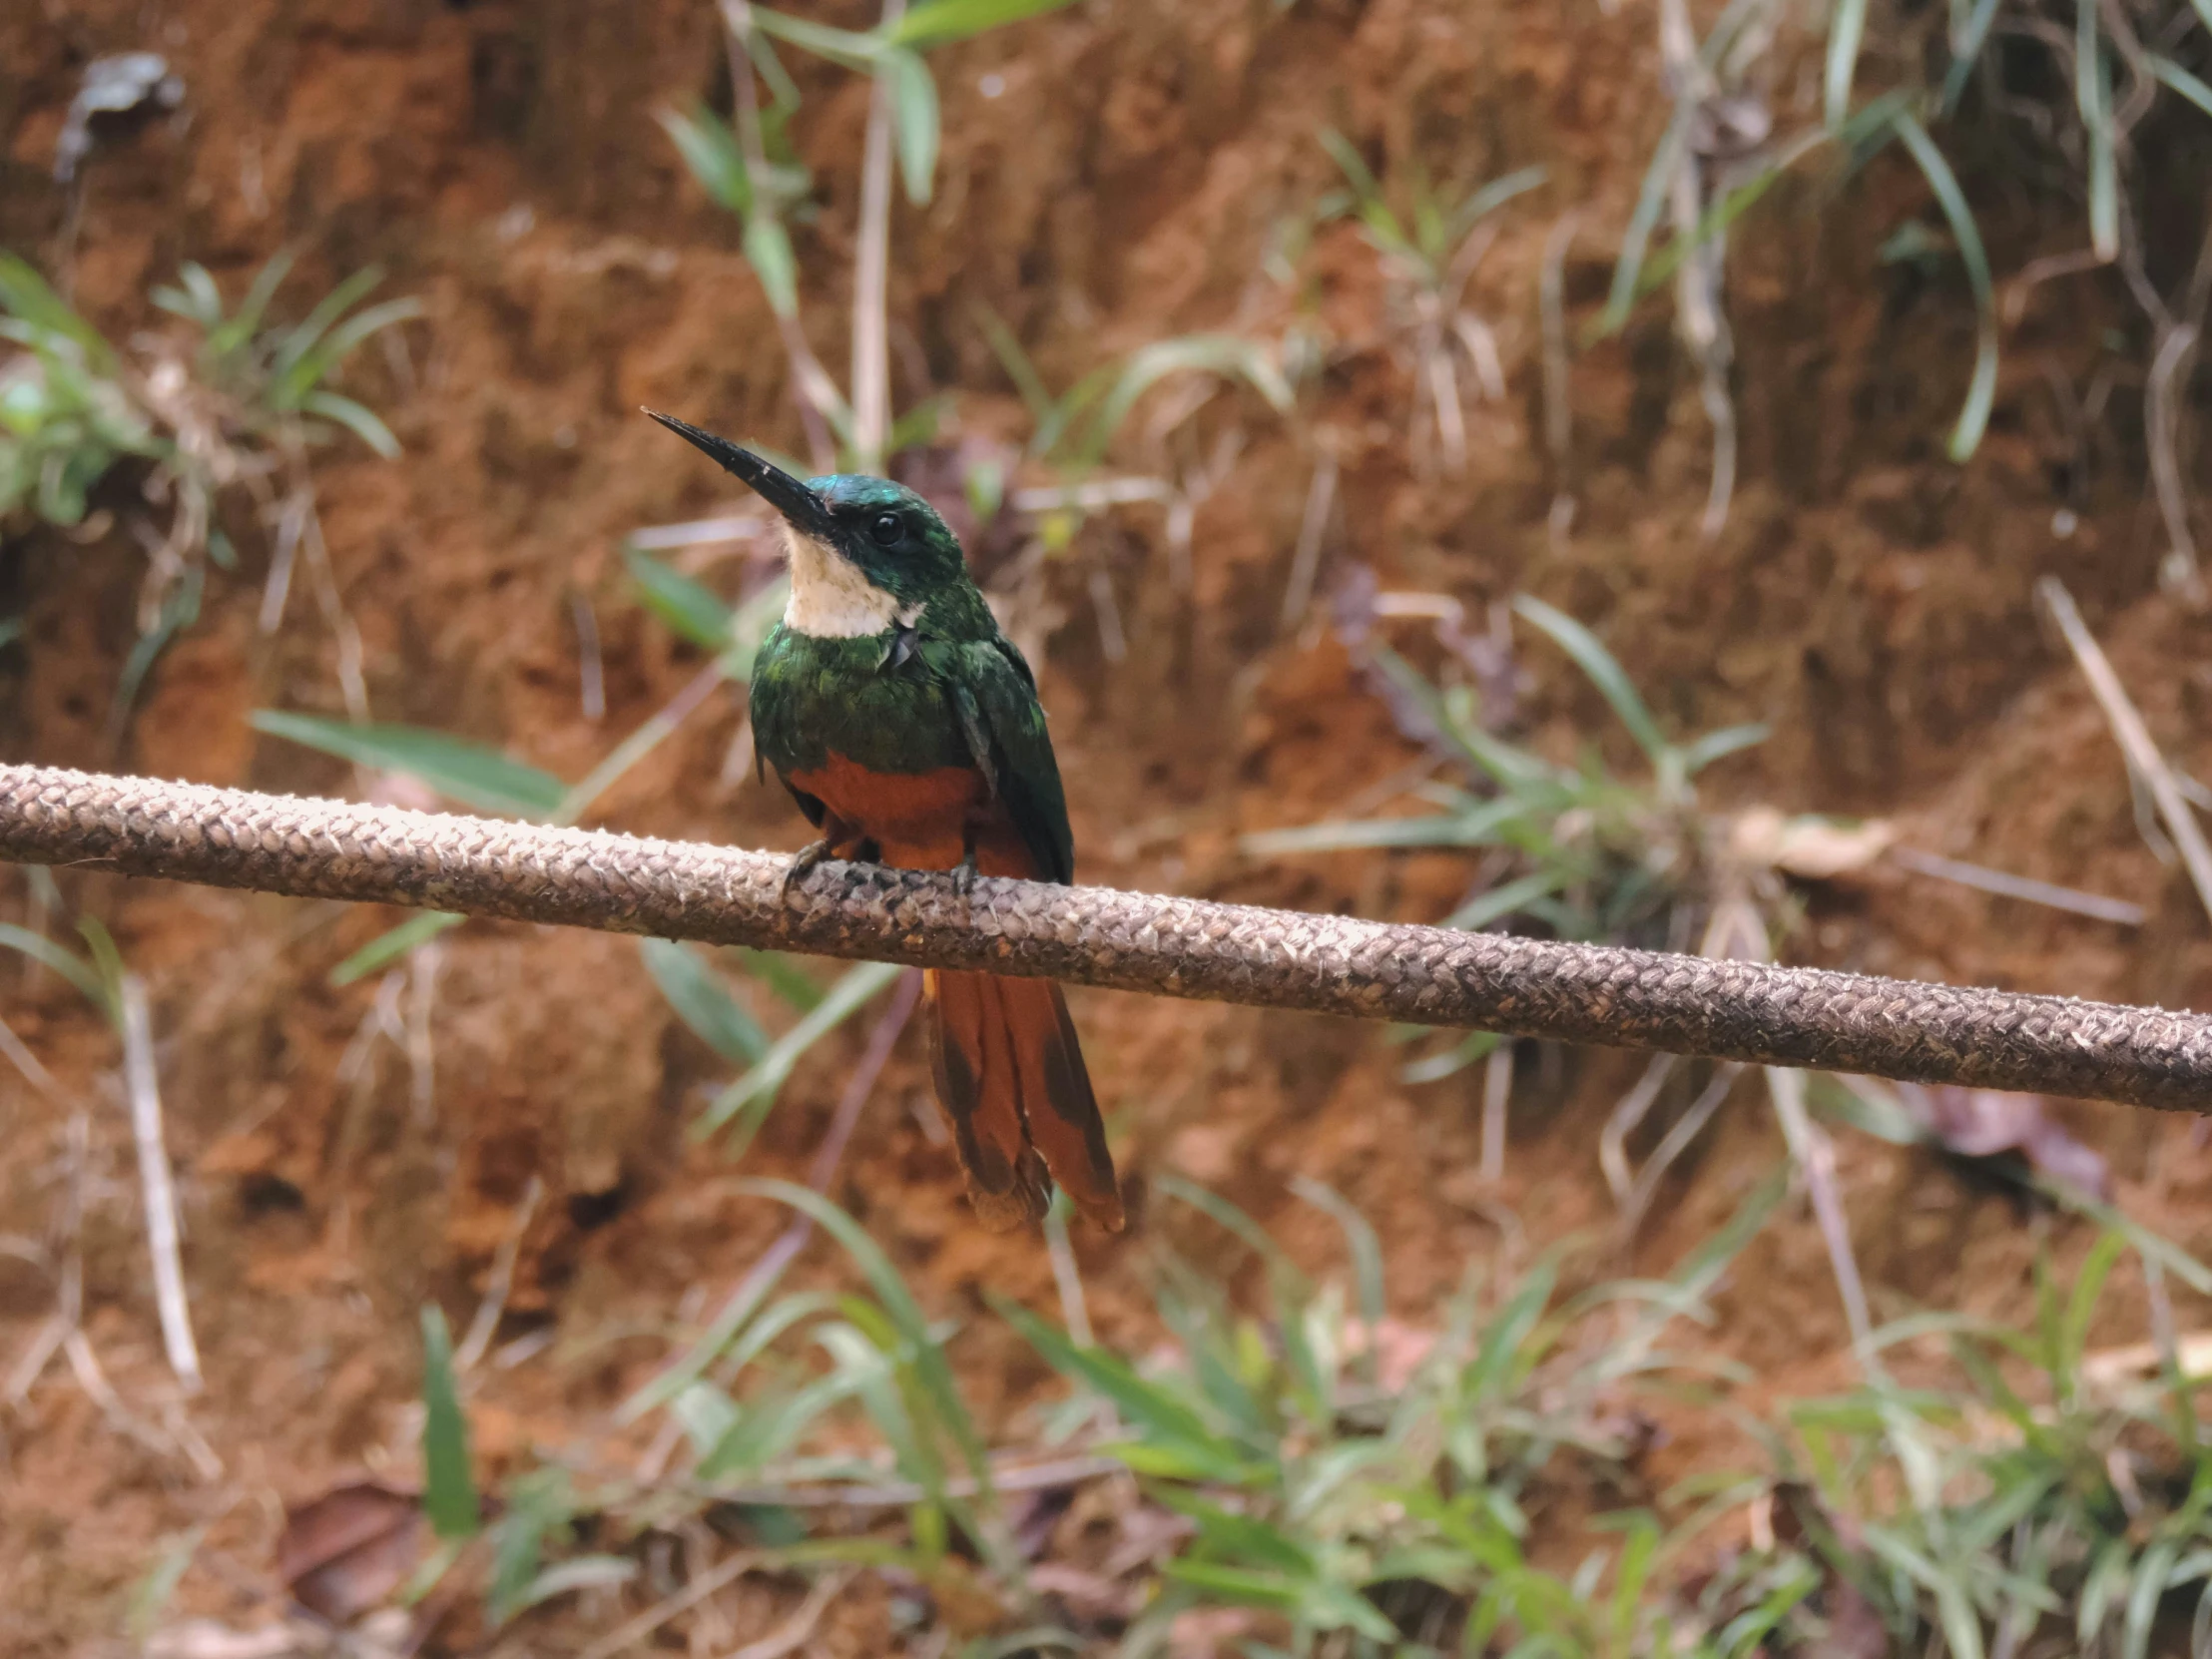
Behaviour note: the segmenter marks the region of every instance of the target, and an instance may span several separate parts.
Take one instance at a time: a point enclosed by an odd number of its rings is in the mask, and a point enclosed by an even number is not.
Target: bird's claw
[[[971,849],[949,872],[954,892],[961,904],[964,919],[972,914],[972,894],[978,871],[975,855]]]
[[[832,849],[828,837],[810,843],[795,854],[783,880],[783,892],[786,897],[819,864],[830,855]]]

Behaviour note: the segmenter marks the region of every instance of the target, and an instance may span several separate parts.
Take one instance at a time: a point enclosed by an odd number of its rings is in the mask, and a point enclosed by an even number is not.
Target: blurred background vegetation
[[[51,0],[0,15],[0,754],[27,760],[763,845],[803,838],[790,805],[755,779],[744,684],[785,593],[769,522],[634,412],[651,402],[816,470],[888,471],[935,499],[1044,688],[1089,881],[2200,1008],[2212,987],[2200,348],[2212,272],[2212,10],[2200,0],[923,0],[523,5],[522,0]],[[1075,1008],[1136,1205],[1129,1234],[982,1235],[961,1202],[900,971],[29,871],[0,882],[0,1633],[22,1654],[810,1653],[2152,1654],[2212,1648],[2212,1452],[2195,1399],[2212,1360],[2203,1125],[2104,1108],[1081,993]]]

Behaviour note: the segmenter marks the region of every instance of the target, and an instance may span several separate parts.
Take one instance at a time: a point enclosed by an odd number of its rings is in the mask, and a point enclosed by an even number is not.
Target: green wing
[[[773,767],[811,824],[821,828],[825,815],[823,802],[790,785],[788,774],[806,765],[792,694],[792,680],[800,670],[794,641],[780,621],[770,631],[756,656],[750,683],[748,705],[754,731],[755,765],[757,776],[764,764]]]
[[[1045,878],[1067,883],[1073,881],[1074,851],[1060,776],[1031,671],[1016,648],[1002,637],[952,646],[956,661],[944,675],[976,762],[985,771]]]

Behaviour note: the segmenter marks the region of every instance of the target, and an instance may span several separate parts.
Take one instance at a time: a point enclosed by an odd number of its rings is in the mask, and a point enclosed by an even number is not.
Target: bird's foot
[[[821,838],[807,845],[794,855],[783,881],[783,892],[786,897],[819,864],[832,854],[831,842],[827,838]]]
[[[971,913],[973,888],[979,872],[974,851],[970,850],[949,872],[954,890],[962,905],[964,920]]]

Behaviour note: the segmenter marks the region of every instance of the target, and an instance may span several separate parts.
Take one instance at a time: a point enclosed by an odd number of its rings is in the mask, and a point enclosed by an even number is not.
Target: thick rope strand
[[[1251,907],[1101,888],[980,877],[964,898],[948,875],[826,860],[787,888],[787,857],[748,850],[50,769],[0,766],[0,860],[81,867],[282,894],[397,904],[708,942],[1037,976],[1111,988],[1701,1056],[2212,1112],[2212,1017],[2164,1010]]]

